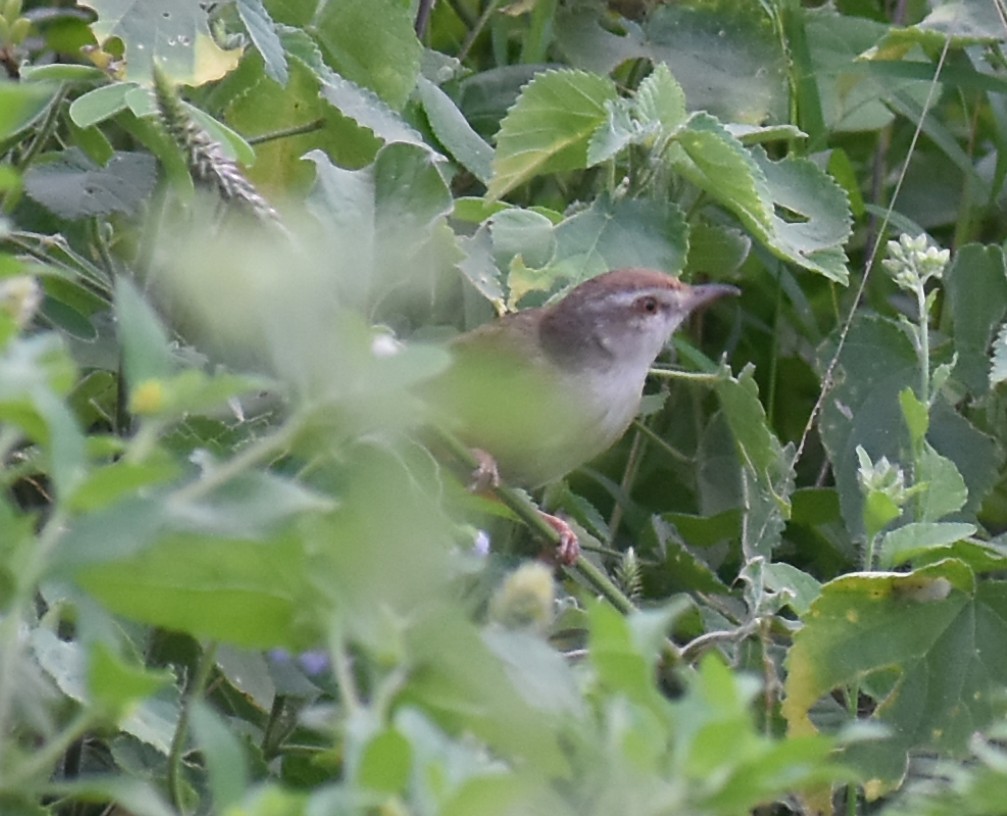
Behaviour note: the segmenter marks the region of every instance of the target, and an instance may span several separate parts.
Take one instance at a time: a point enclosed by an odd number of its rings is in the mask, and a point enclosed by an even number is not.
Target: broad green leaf
[[[780,594],[780,605],[789,607],[800,616],[806,615],[812,604],[818,597],[821,591],[821,583],[809,574],[785,562],[767,563],[763,570],[766,588]]]
[[[492,174],[491,162],[494,150],[473,130],[451,98],[439,87],[425,78],[420,77],[418,85],[419,97],[431,128],[439,141],[448,151],[452,157],[484,184],[488,183]]]
[[[0,80],[0,140],[5,140],[32,124],[47,109],[57,90],[57,86],[47,83],[20,83],[9,80]]]
[[[151,746],[164,755],[168,754],[179,717],[180,703],[178,691],[172,686],[164,687],[155,697],[150,692],[164,685],[167,675],[141,670],[139,674],[130,668],[131,679],[120,690],[118,699],[125,707],[114,712],[118,717],[117,725],[119,729]],[[84,705],[93,705],[96,701],[92,693],[92,684],[97,683],[96,694],[116,698],[116,690],[107,685],[113,672],[121,672],[125,667],[112,668],[109,664],[95,668],[91,663],[94,659],[80,642],[61,640],[52,632],[44,628],[35,628],[29,636],[30,647],[38,663],[66,697]]]
[[[144,667],[132,665],[117,655],[106,645],[99,642],[91,646],[88,663],[87,686],[91,701],[115,721],[121,717],[131,715],[139,702],[153,695],[173,682],[174,678],[170,671],[153,671]]]
[[[221,531],[211,536],[192,533],[159,535],[157,543],[131,556],[78,570],[75,581],[112,612],[137,621],[251,648],[303,648],[310,643],[312,624],[303,607],[314,605],[317,592],[309,589],[304,549],[298,537],[289,531],[257,540],[235,538]],[[126,531],[113,528],[108,531],[114,537]]]
[[[689,110],[706,110],[727,121],[761,124],[767,120],[782,121],[786,117],[788,100],[787,59],[772,18],[761,3],[737,3],[732,0],[691,0],[656,6],[641,23],[619,18],[616,30],[597,7],[570,5],[557,13],[556,26],[557,44],[574,66],[606,75],[626,60],[644,58],[655,64],[665,64],[684,90]]]
[[[71,391],[76,375],[73,364],[56,334],[49,333],[16,340],[7,344],[0,359],[0,421],[21,429],[25,436],[38,444],[58,497],[69,495],[86,473],[85,441],[75,417],[62,398]]]
[[[203,701],[197,699],[191,704],[190,715],[195,742],[201,751],[207,772],[209,787],[214,805],[218,812],[225,812],[243,798],[248,790],[250,781],[246,758],[241,741],[230,725],[224,721],[223,717]]]
[[[422,46],[414,32],[410,5],[396,0],[342,0],[336,3],[325,3],[313,21],[315,35],[325,54],[326,60],[339,74],[358,85],[369,88],[394,109],[401,109],[414,88],[419,74]]]
[[[898,398],[903,389],[916,387],[919,379],[915,350],[896,322],[872,316],[860,316],[853,322],[837,366],[835,383],[823,407],[819,431],[832,464],[846,526],[856,536],[863,532],[862,506],[863,497],[857,480],[856,446],[861,445],[875,462],[883,456],[894,462],[910,462],[903,435],[891,433],[891,429],[905,426]],[[999,457],[993,440],[980,432],[939,398],[932,408],[927,440],[938,453],[951,459],[963,477],[968,491],[967,512],[975,512],[996,480]],[[822,370],[834,352],[833,342],[829,341],[819,349],[819,366]]]
[[[355,780],[362,788],[392,794],[403,791],[410,776],[412,754],[409,742],[402,734],[393,729],[388,729],[372,737],[364,748],[356,769]]]
[[[262,57],[267,75],[281,85],[286,85],[289,77],[286,56],[274,23],[263,5],[262,0],[237,0],[236,9],[253,44]]]
[[[237,131],[252,136],[261,136],[283,130],[303,128],[319,122],[319,127],[281,139],[273,139],[256,146],[256,162],[248,171],[249,178],[263,191],[285,195],[308,189],[312,178],[311,166],[301,160],[304,155],[314,149],[323,150],[337,162],[350,167],[358,167],[371,161],[381,143],[374,134],[348,119],[321,94],[325,84],[292,46],[286,34],[283,42],[288,51],[289,80],[285,88],[268,78],[259,55],[243,60],[239,68],[223,81],[219,87],[225,122]]]
[[[916,467],[916,478],[918,483],[927,485],[917,497],[920,513],[920,521],[933,522],[958,511],[965,505],[968,499],[968,489],[954,462],[938,453],[930,444],[925,442]]]
[[[53,162],[35,164],[24,176],[25,191],[35,200],[60,217],[70,220],[121,213],[134,216],[153,191],[157,178],[155,160],[146,153],[116,153],[105,167],[97,166],[77,148],[71,148]]]
[[[170,350],[167,332],[157,314],[146,301],[132,282],[123,275],[116,278],[115,293],[115,305],[119,340],[123,350],[123,367],[130,389],[135,389],[148,380],[164,378],[173,371],[175,364]]]
[[[738,3],[733,0],[688,0],[657,6],[648,18],[645,27],[649,45],[649,56],[657,62],[665,62],[682,87],[691,110],[706,110],[726,121],[754,124],[786,120],[788,99],[787,57],[770,13],[761,3]]]
[[[954,349],[958,356],[953,375],[963,382],[976,397],[986,393],[991,383],[988,352],[995,331],[1007,312],[1007,270],[1002,249],[998,246],[986,246],[969,244],[958,249],[944,274],[943,284],[949,300],[954,329]],[[998,345],[994,345],[994,365],[996,362]]]
[[[776,255],[811,271],[817,272],[836,282],[844,284],[848,281],[847,259],[842,247],[850,236],[852,225],[848,198],[842,188],[810,160],[792,156],[776,161],[771,161],[761,147],[753,149],[754,157],[763,172],[774,209],[771,231],[767,234],[756,233]]]
[[[90,512],[107,506],[127,495],[133,495],[140,489],[167,482],[180,475],[182,468],[172,457],[163,454],[158,456],[149,456],[142,462],[137,463],[124,459],[99,467],[93,468],[68,499],[68,506],[76,512]]]
[[[600,196],[586,209],[566,219],[555,227],[557,246],[553,269],[574,284],[603,272],[624,267],[647,267],[676,275],[683,269],[688,248],[688,229],[684,214],[673,201],[648,198],[614,200],[607,196]]]
[[[241,55],[240,50],[225,50],[219,47],[210,32],[207,12],[200,5],[182,0],[87,0],[86,5],[96,11],[98,18],[91,27],[100,44],[112,37],[121,38],[125,48],[125,76],[131,80],[146,83],[151,82],[154,62],[171,80],[190,85],[200,85],[222,77],[236,66]]]
[[[888,533],[883,537],[880,547],[880,565],[882,569],[890,569],[917,558],[932,549],[943,548],[976,534],[975,524],[955,523],[914,522],[900,527]]]
[[[630,621],[611,607],[600,602],[592,605],[589,611],[589,656],[602,688],[612,695],[624,695],[629,699],[660,717],[666,716],[668,703],[659,692],[654,682],[653,674],[658,655],[652,648],[644,649],[636,642]]]
[[[667,513],[652,518],[642,532],[640,545],[648,554],[652,552],[663,559],[664,568],[654,577],[655,589],[663,598],[683,590],[720,594],[728,594],[729,588],[711,567],[699,547],[711,543],[702,539],[695,529],[702,526],[715,528],[713,533],[707,533],[715,540],[725,540],[738,534],[737,518],[729,518],[730,524],[724,525],[724,515],[710,519],[706,517],[684,518],[682,514]]]
[[[369,89],[338,74],[327,65],[317,44],[304,32],[297,30],[284,30],[282,39],[285,49],[312,71],[321,85],[322,96],[344,116],[350,119],[358,125],[371,131],[374,136],[386,142],[402,142],[425,145],[423,137],[383,100]]]
[[[783,711],[793,735],[817,732],[808,715],[813,704],[832,690],[862,681],[881,671],[895,672],[894,683],[888,684],[871,719],[892,727],[888,738],[850,746],[842,759],[870,773],[867,785],[877,796],[897,782],[904,772],[908,750],[962,751],[973,733],[999,714],[998,691],[1007,677],[1007,671],[997,646],[1007,634],[1003,613],[1007,603],[1007,590],[1001,581],[976,585],[971,571],[959,561],[948,559],[909,573],[850,574],[826,584],[799,631],[787,659],[788,673]]]
[[[578,724],[568,709],[560,712],[550,705],[541,707],[531,702],[514,686],[514,682],[475,628],[465,617],[455,610],[429,609],[426,614],[417,617],[410,627],[407,640],[410,663],[423,668],[411,678],[400,702],[418,706],[441,727],[453,732],[459,729],[477,736],[490,746],[496,755],[509,758],[541,784],[546,779],[571,774],[570,758],[563,747],[558,723],[565,721],[574,729]]]
[[[587,166],[587,151],[590,137],[607,119],[606,103],[616,99],[616,87],[608,78],[580,71],[550,70],[539,74],[524,88],[517,102],[501,123],[493,165],[493,177],[488,188],[488,198],[496,199],[533,177],[544,173],[583,168]]]
[[[699,113],[691,116],[675,136],[669,156],[673,168],[698,187],[737,215],[744,225],[763,238],[773,231],[772,201],[765,174],[750,152],[713,117],[705,113]]]
[[[430,286],[442,267],[440,229],[452,207],[450,192],[438,169],[435,157],[427,149],[414,145],[395,143],[381,147],[373,164],[358,171],[345,170],[334,165],[320,151],[313,151],[304,157],[315,164],[317,178],[308,204],[325,228],[338,264],[334,270],[345,294],[355,302],[377,302],[394,290],[400,298]]]
[[[97,774],[89,774],[84,778],[69,780],[54,780],[46,787],[53,795],[77,802],[93,802],[97,806],[107,806],[109,802],[114,802],[122,806],[133,816],[175,816],[177,811],[163,799],[156,785],[122,773],[101,775]]]
[[[720,279],[730,279],[730,274],[736,271],[748,256],[752,245],[751,238],[741,230],[735,227],[701,219],[689,223],[688,252],[685,268],[694,274],[705,275],[713,275]]]
[[[136,83],[116,82],[93,89],[75,99],[71,104],[69,110],[70,117],[79,127],[86,128],[99,123],[128,108],[127,95],[137,87]]]
[[[720,377],[714,387],[734,439],[745,485],[746,511],[743,518],[742,541],[747,557],[757,554],[768,558],[778,544],[785,524],[790,515],[790,497],[794,489],[793,453],[788,447],[784,448],[769,426],[765,411],[758,398],[758,387],[754,378],[754,366],[748,365],[737,378]]]

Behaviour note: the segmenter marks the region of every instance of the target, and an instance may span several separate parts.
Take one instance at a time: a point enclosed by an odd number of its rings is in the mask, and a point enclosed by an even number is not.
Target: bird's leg
[[[478,448],[471,448],[470,451],[477,464],[471,473],[468,489],[471,493],[482,494],[490,493],[494,489],[500,487],[501,481],[496,461],[493,456],[486,451]]]
[[[569,566],[575,564],[580,555],[580,545],[576,534],[567,522],[560,518],[536,508],[539,516],[559,534],[559,541],[554,549],[544,551],[540,557],[548,563]],[[477,463],[471,474],[468,489],[471,493],[482,494],[490,493],[502,485],[496,461],[493,456],[486,451],[478,448],[471,448],[470,452]]]
[[[541,557],[551,563],[558,563],[565,566],[573,566],[580,556],[581,550],[577,535],[567,522],[558,516],[552,515],[539,510],[540,517],[558,533],[560,539],[554,550],[542,552]]]

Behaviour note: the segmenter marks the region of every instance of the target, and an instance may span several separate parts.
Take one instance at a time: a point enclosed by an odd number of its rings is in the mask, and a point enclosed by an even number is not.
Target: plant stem
[[[172,802],[178,811],[185,813],[182,784],[182,760],[188,736],[189,718],[193,701],[202,694],[214,667],[217,643],[213,641],[205,647],[193,679],[186,692],[168,756],[168,786]]]
[[[489,20],[492,15],[503,0],[490,0],[486,7],[467,36],[457,56],[458,62],[464,62],[475,41]]]

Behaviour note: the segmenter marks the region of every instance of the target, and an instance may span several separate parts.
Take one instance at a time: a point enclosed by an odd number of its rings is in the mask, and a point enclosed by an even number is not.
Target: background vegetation
[[[1001,1],[593,0],[238,0],[0,1],[0,461],[0,813],[7,814],[677,814],[812,813],[1002,814],[1007,795],[1004,706],[1007,681],[1007,485],[1001,477],[1007,428],[1007,278],[1002,247],[1007,156],[1007,11]],[[742,298],[718,304],[677,336],[675,360],[656,369],[640,421],[613,451],[540,497],[579,527],[589,560],[557,575],[528,558],[539,548],[514,515],[465,494],[465,468],[426,447],[420,385],[450,364],[442,340],[503,310],[532,306],[592,274],[631,264],[741,286]],[[506,494],[520,515],[528,497]]]

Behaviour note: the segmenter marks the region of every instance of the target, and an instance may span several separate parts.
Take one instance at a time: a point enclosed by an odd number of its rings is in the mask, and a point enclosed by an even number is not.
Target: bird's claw
[[[478,448],[471,448],[471,452],[478,465],[471,472],[468,490],[473,493],[478,494],[487,493],[501,485],[501,480],[495,458],[486,451]]]
[[[559,534],[559,542],[553,550],[543,554],[545,560],[565,566],[573,566],[580,557],[581,551],[577,535],[567,522],[559,517],[540,511],[540,516]]]

